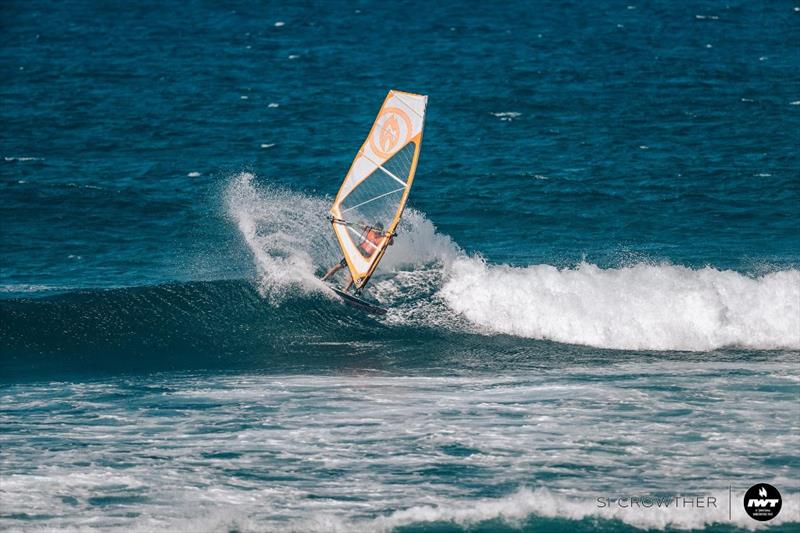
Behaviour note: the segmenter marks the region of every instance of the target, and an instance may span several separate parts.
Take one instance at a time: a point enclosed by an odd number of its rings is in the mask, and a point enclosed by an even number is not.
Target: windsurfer
[[[383,225],[379,222],[373,227],[366,227],[364,232],[362,238],[359,248],[363,255],[367,257],[371,256],[379,247],[385,236],[383,232]],[[332,277],[338,271],[347,266],[346,258],[342,258],[340,262],[330,268],[320,280],[325,281]],[[349,276],[349,282],[343,290],[347,293],[354,283],[352,276]],[[391,245],[391,237],[389,237]]]

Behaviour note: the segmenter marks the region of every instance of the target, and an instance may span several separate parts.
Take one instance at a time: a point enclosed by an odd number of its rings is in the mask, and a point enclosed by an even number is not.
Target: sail
[[[389,245],[403,212],[413,180],[420,150],[427,96],[392,90],[388,94],[366,139],[355,158],[330,210],[334,230],[356,287],[360,289],[367,283]]]

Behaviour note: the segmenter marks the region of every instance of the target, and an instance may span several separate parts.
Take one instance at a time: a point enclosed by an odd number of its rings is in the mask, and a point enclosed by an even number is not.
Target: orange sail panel
[[[355,158],[330,210],[333,228],[357,288],[363,288],[376,269],[388,246],[402,215],[414,177],[421,144],[427,96],[392,90],[387,95],[369,134]]]

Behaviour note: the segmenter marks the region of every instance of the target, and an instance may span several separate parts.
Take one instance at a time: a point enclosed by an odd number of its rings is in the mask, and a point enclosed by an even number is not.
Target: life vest
[[[383,234],[371,228],[367,230],[367,231],[363,241],[360,243],[359,247],[363,253],[369,256],[373,254],[377,249],[383,236]]]

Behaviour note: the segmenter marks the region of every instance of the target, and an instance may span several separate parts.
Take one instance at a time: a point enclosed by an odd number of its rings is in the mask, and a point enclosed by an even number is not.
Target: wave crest
[[[606,269],[584,262],[574,268],[561,269],[548,265],[537,265],[524,268],[488,265],[479,259],[463,258],[453,264],[450,275],[440,293],[448,305],[487,332],[613,349],[675,350],[700,351],[729,347],[760,349],[800,349],[800,270],[791,270],[775,272],[754,278],[732,271],[722,271],[709,267],[697,270],[675,265],[640,263],[629,267]]]

